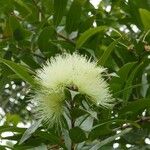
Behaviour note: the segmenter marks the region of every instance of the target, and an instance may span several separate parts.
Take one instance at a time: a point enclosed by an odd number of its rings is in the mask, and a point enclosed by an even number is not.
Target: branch
[[[70,107],[71,111],[70,109],[70,113],[71,115],[71,112],[74,108],[74,102],[73,98],[71,98],[70,103]],[[74,128],[75,124],[74,125],[75,121],[74,118],[70,115],[71,117],[71,129]],[[72,140],[71,143],[71,150],[74,150],[74,146],[75,146]]]
[[[46,58],[42,56],[31,52],[31,54],[35,56],[35,57],[39,57],[40,59],[47,60]]]
[[[75,42],[72,40],[59,33],[56,34],[63,39],[64,39],[74,45],[75,45]]]
[[[150,122],[150,116],[146,116],[148,117],[142,117],[139,119],[135,121],[135,123],[139,123]],[[119,127],[114,129],[114,131],[122,130],[128,128],[132,128],[133,127],[132,124],[128,123],[130,124],[127,124],[124,126]]]
[[[46,60],[48,59],[44,57],[35,53],[31,52],[31,49],[29,48],[25,48],[30,51],[30,55],[31,54],[34,56],[44,60]],[[22,51],[24,51],[23,48],[19,47],[15,47],[18,49]]]
[[[32,0],[32,1],[39,12],[40,14],[41,12],[42,17],[45,18],[43,11],[38,5],[36,1],[34,0]]]

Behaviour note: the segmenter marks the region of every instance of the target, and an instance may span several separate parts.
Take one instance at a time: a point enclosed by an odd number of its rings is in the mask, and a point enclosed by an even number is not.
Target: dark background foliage
[[[60,147],[64,149],[70,149],[71,142],[76,149],[88,149],[92,150],[101,149],[107,150],[118,149],[145,150],[150,149],[150,79],[150,0],[102,0],[96,8],[87,0],[0,0],[0,94],[0,149],[7,149],[22,150],[26,149],[35,150],[59,149]],[[72,110],[72,117],[79,120],[80,124],[69,130],[64,128],[63,135],[57,134],[54,129],[47,129],[46,125],[41,125],[41,122],[36,122],[31,111],[35,108],[29,100],[32,93],[32,88],[36,87],[33,77],[37,68],[38,70],[44,62],[51,57],[64,52],[72,53],[77,50],[81,54],[85,54],[98,62],[98,64],[108,68],[108,71],[111,75],[108,80],[113,96],[116,100],[116,104],[113,110],[107,110],[103,108],[88,108],[87,104],[83,102],[86,112],[78,108]],[[80,101],[83,99],[79,94],[74,97]],[[31,125],[27,130],[25,129]]]

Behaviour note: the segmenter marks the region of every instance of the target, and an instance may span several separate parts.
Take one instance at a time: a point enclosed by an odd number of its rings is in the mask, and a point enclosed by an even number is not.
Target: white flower
[[[67,54],[59,55],[53,58],[52,57],[48,63],[44,66],[42,70],[37,71],[37,76],[42,88],[41,87],[41,92],[37,93],[34,98],[37,102],[37,110],[38,116],[46,121],[50,121],[50,124],[58,123],[60,121],[60,117],[63,113],[63,107],[65,99],[64,89],[68,87],[75,87],[78,92],[85,95],[89,97],[90,100],[94,103],[99,106],[100,105],[106,107],[111,107],[112,105],[113,99],[109,91],[108,85],[104,79],[103,80],[102,74],[105,70],[104,68],[97,66],[96,62],[92,61],[86,57],[80,55],[76,53],[72,54]]]

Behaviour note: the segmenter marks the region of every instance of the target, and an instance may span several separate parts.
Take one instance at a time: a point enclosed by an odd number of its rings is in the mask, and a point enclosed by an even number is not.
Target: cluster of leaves
[[[89,149],[93,150],[100,149],[113,149],[113,144],[116,143],[119,145],[118,149],[150,149],[150,147],[145,141],[145,139],[149,140],[150,136],[150,88],[149,84],[150,80],[150,11],[150,4],[149,0],[104,0],[100,2],[97,9],[88,0],[15,0],[0,0],[0,93],[1,91],[0,100],[1,108],[4,112],[0,116],[1,117],[0,136],[1,142],[7,140],[6,144],[0,145],[0,149],[6,149],[6,148],[18,150],[29,149],[31,150],[36,149],[42,150],[63,148],[64,149]],[[56,132],[55,129],[49,129],[40,122],[35,121],[29,129],[18,127],[18,123],[23,122],[23,123],[32,122],[33,118],[30,116],[33,105],[28,100],[31,93],[31,88],[38,87],[33,78],[37,69],[41,68],[41,64],[51,57],[58,53],[69,52],[71,53],[78,50],[80,54],[85,54],[98,62],[98,64],[108,68],[108,71],[111,75],[108,80],[112,93],[116,100],[116,105],[113,110],[106,110],[102,108],[95,108],[85,100],[83,96],[76,94],[74,97],[76,103],[75,108],[70,111],[71,118],[73,118],[74,126],[64,128],[61,134]],[[10,132],[14,134],[3,136],[4,132]],[[15,144],[11,143],[16,140]]]

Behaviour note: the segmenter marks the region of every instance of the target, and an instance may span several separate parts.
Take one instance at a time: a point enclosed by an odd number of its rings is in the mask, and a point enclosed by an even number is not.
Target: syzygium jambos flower
[[[75,87],[75,88],[78,92],[87,96],[91,102],[95,103],[98,106],[111,107],[112,105],[113,99],[111,95],[109,90],[108,85],[104,79],[102,73],[105,72],[105,69],[99,66],[97,66],[96,62],[92,61],[86,57],[75,53],[71,55],[72,54],[66,54],[66,53],[62,55],[59,55],[50,59],[50,60],[41,70],[37,71],[37,81],[38,79],[41,85],[41,91],[35,94],[34,100],[35,99],[37,103],[37,111],[38,117],[39,117],[45,121],[49,121],[50,125],[54,125],[55,123],[59,123],[61,115],[63,114],[64,108],[65,95],[64,90],[68,87]]]

